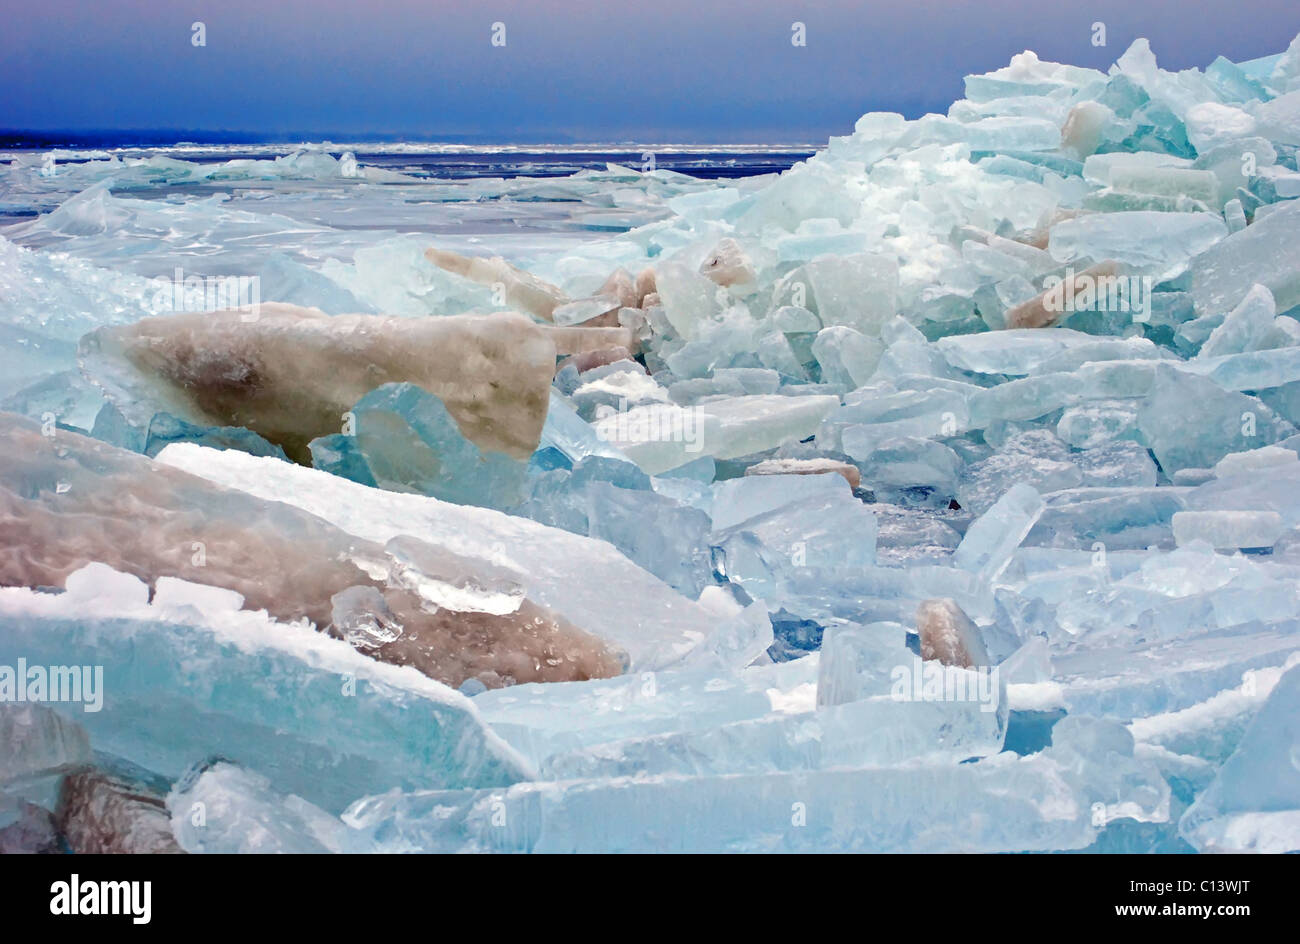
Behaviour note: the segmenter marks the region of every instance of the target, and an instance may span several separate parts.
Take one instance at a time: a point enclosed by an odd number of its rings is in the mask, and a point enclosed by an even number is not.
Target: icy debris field
[[[1300,851],[1300,38],[1279,56],[1170,74],[1140,39],[1106,73],[1021,56],[967,84],[947,115],[868,114],[811,158],[782,173],[720,181],[618,164],[561,177],[427,180],[319,145],[214,163],[145,152],[10,154],[0,157],[0,650],[0,850],[101,852],[1028,851]]]

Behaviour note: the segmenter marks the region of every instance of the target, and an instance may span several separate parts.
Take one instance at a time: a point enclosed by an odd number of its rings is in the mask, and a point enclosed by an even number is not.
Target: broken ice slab
[[[581,377],[581,381],[570,396],[583,419],[589,421],[598,415],[655,402],[669,402],[670,390],[664,388],[646,374],[644,368],[632,361],[625,360],[586,371]],[[682,381],[673,385],[673,392],[684,384],[690,384],[694,381]]]
[[[532,499],[512,512],[609,542],[634,562],[690,598],[696,598],[704,587],[712,583],[707,545],[710,522],[707,513],[662,494],[648,493],[649,481],[627,488],[622,481],[605,481],[584,477],[585,466],[597,460],[586,459],[562,487],[547,491],[534,490]],[[632,463],[618,462],[614,464],[644,476]],[[646,520],[655,520],[657,528],[646,528]]]
[[[98,560],[154,584],[171,576],[230,590],[251,608],[262,608],[283,621],[307,619],[323,630],[331,628],[334,595],[356,585],[376,588],[404,632],[372,653],[380,660],[414,665],[434,677],[456,684],[481,673],[486,683],[612,675],[622,670],[622,657],[603,642],[527,598],[510,614],[463,612],[428,600],[391,579],[397,563],[383,545],[359,538],[287,504],[287,488],[258,499],[68,431],[45,437],[35,423],[0,413],[0,502],[14,546],[25,552],[0,556],[0,585],[59,586],[79,567]],[[473,572],[481,558],[429,547],[427,580],[437,581],[447,573]],[[259,460],[240,452],[212,450],[191,444],[174,444],[163,451],[191,449],[206,457],[233,455],[334,479],[273,458]],[[95,523],[69,531],[67,520]]]
[[[710,728],[625,739],[551,757],[541,766],[541,779],[567,780],[652,775],[690,776],[869,767],[924,760],[958,762],[999,752],[1004,741],[1007,712],[1005,693],[996,672],[981,673],[924,662],[910,654],[890,668],[890,692],[800,712],[780,712]]]
[[[831,584],[837,575],[873,565],[875,560],[876,517],[841,482],[839,488],[818,490],[803,498],[751,516],[728,528],[715,530],[711,537],[715,569],[722,577],[745,588],[751,596],[766,599],[779,597],[785,584],[796,574],[816,574]]]
[[[757,395],[710,400],[687,408],[668,404],[644,406],[602,418],[593,424],[598,436],[628,456],[650,475],[665,473],[705,454],[721,459],[752,455],[781,445],[784,441],[802,439],[814,433],[822,420],[840,404],[837,396],[788,397],[779,395]]]
[[[1034,419],[1058,409],[1091,401],[1143,397],[1148,393],[1154,380],[1158,361],[1114,361],[1086,364],[1077,370],[1026,377],[981,390],[971,396],[971,428],[984,428],[996,420],[1019,421]]]
[[[1112,400],[1072,406],[1064,410],[1056,428],[1057,435],[1067,444],[1083,450],[1119,440],[1127,440],[1137,436],[1138,400]]]
[[[879,496],[883,491],[919,488],[932,489],[941,500],[956,494],[957,476],[963,462],[953,450],[944,444],[917,437],[900,437],[874,441],[871,437],[872,427],[850,426],[843,431],[841,438],[846,453],[861,462],[869,487]]]
[[[158,460],[229,489],[237,489],[264,501],[290,504],[328,522],[359,543],[387,542],[400,535],[413,535],[455,559],[480,560],[510,570],[529,598],[625,652],[631,671],[654,670],[679,662],[725,628],[711,613],[628,560],[606,542],[576,535],[492,510],[450,504],[427,497],[373,489],[315,470],[231,452],[220,452],[182,444],[163,451]],[[643,601],[637,613],[629,615],[626,599]]]
[[[598,436],[593,427],[579,416],[572,405],[558,390],[551,389],[548,410],[539,443],[539,452],[548,448],[558,450],[572,466],[588,456],[601,456],[629,461],[625,455]]]
[[[1217,201],[1220,190],[1218,178],[1211,171],[1169,166],[1161,167],[1116,164],[1110,171],[1110,192],[1139,194],[1144,196],[1161,197],[1207,205],[1212,205]]]
[[[364,457],[357,448],[356,436],[338,433],[310,440],[309,446],[312,467],[372,487],[378,487]]]
[[[1179,822],[1179,833],[1202,852],[1228,852],[1279,853],[1300,851],[1300,775],[1295,762],[1300,750],[1300,665],[1285,672],[1253,720],[1233,755],[1227,759],[1208,788],[1198,796]]]
[[[1287,346],[1282,348],[1247,352],[1193,360],[1184,365],[1187,371],[1208,378],[1224,390],[1241,391],[1264,391],[1300,381],[1300,346]]]
[[[877,375],[880,379],[898,381],[906,377],[926,377],[955,381],[955,374],[944,359],[928,341],[925,334],[901,316],[896,316],[882,327],[881,336],[887,345],[878,365]]]
[[[1271,475],[1279,473],[1284,474],[1293,474],[1300,470],[1300,456],[1295,449],[1280,445],[1269,445],[1245,452],[1228,454],[1211,469],[1215,478],[1226,479],[1236,476],[1260,473]]]
[[[1031,545],[1048,544],[1062,547],[1091,548],[1094,542],[1101,541],[1109,549],[1145,549],[1154,545],[1169,545],[1172,541],[1171,521],[1173,514],[1187,509],[1188,488],[1163,486],[1159,487],[1087,487],[1058,492],[1047,498],[1047,507],[1026,540]]]
[[[22,780],[38,778],[68,770],[89,762],[92,755],[86,732],[76,721],[40,703],[50,697],[49,683],[63,685],[63,676],[51,680],[49,667],[23,657],[13,663],[0,666],[0,738],[5,750],[0,755],[0,786]],[[72,673],[65,678],[80,691],[82,678],[81,666],[69,667],[59,662],[57,668]],[[24,703],[30,684],[38,679],[27,674],[36,669],[42,687],[32,702]]]
[[[967,98],[973,102],[986,102],[1013,96],[1035,96],[1049,100],[1056,94],[1073,93],[1105,81],[1105,74],[1093,69],[1040,60],[1034,52],[1028,50],[1013,56],[1008,66],[985,74],[964,76],[964,85]]]
[[[0,322],[0,367],[4,379],[0,383],[0,398],[7,397],[65,370],[75,363],[75,344],[50,337]]]
[[[635,851],[719,852],[724,851],[865,851],[882,852],[1055,850],[1086,847],[1095,839],[1094,803],[1105,803],[1109,815],[1161,822],[1168,818],[1169,788],[1154,766],[1124,751],[1123,728],[1107,724],[1111,740],[1075,738],[1028,758],[1003,753],[971,764],[923,764],[849,770],[697,777],[622,778],[526,784],[503,790],[391,794],[359,799],[342,818],[384,848],[432,851],[522,852]]]
[[[950,336],[938,339],[934,344],[952,366],[973,373],[1019,376],[1030,374],[1041,364],[1054,356],[1073,347],[1095,343],[1096,336],[1065,328],[1050,330],[1014,329],[976,334]]]
[[[655,266],[656,286],[664,316],[678,336],[687,341],[697,340],[702,336],[708,323],[718,311],[717,292],[719,287],[680,258],[675,257]]]
[[[1160,366],[1155,371],[1149,394],[1142,402],[1138,418],[1139,429],[1167,475],[1184,468],[1203,468],[1211,466],[1230,453],[1241,452],[1276,442],[1293,434],[1296,429],[1254,397],[1224,389],[1211,380],[1167,366]]]
[[[1156,639],[1219,631],[1253,624],[1290,622],[1300,615],[1300,602],[1294,587],[1295,576],[1289,568],[1272,566],[1252,558],[1216,554],[1210,544],[1199,541],[1165,552],[1150,547],[1137,568],[1121,575],[1113,573],[1114,554],[1100,555],[1107,545],[1094,544],[1092,566],[1079,566],[1073,574],[1042,574],[1021,585],[1023,595],[1043,595],[1056,605],[1055,621],[1060,631],[1077,640],[1090,636],[1090,645],[1125,644],[1129,638]],[[1048,635],[1063,642],[1068,638],[1049,626]]]
[[[277,623],[263,613],[206,605],[182,607],[183,599],[206,600],[203,586],[188,594],[176,581],[163,599],[149,605],[102,598],[87,615],[89,602],[71,591],[56,595],[19,588],[0,589],[0,654],[9,665],[21,654],[32,664],[53,665],[84,662],[102,666],[106,685],[102,710],[85,712],[79,703],[60,703],[58,709],[86,729],[94,746],[170,778],[213,753],[240,758],[272,779],[277,786],[334,809],[362,793],[399,784],[500,785],[526,777],[528,765],[485,727],[468,699],[412,669],[379,663],[301,623]]]
[[[1080,469],[1084,487],[1136,488],[1153,487],[1157,484],[1158,470],[1147,448],[1133,441],[1122,440],[1094,447],[1072,454],[1071,458]]]
[[[175,840],[185,852],[213,854],[311,854],[362,852],[351,830],[339,818],[293,794],[285,795],[275,790],[269,778],[221,759],[196,765],[181,778],[166,798],[166,811]],[[202,817],[194,816],[201,809]]]
[[[104,404],[95,415],[95,424],[90,427],[91,437],[134,452],[143,452],[148,430],[137,428],[126,421],[120,410],[104,399]]]
[[[1114,260],[1129,267],[1135,275],[1151,277],[1157,282],[1173,278],[1183,272],[1192,257],[1208,249],[1227,235],[1227,228],[1220,215],[1205,213],[1166,213],[1143,211],[1089,214],[1057,223],[1051,230],[1049,252],[1058,263],[1073,264],[1085,260],[1097,261]]]
[[[1107,443],[1077,452],[1069,450],[1049,429],[1030,429],[1011,437],[993,454],[970,464],[964,470],[956,492],[957,499],[963,507],[980,515],[1015,482],[1029,484],[1044,494],[1083,487],[1136,488],[1155,486],[1157,479],[1157,469],[1146,449],[1135,442],[1124,440]]]
[[[57,425],[82,431],[91,429],[99,413],[106,402],[103,392],[83,376],[79,370],[73,369],[57,373],[0,400],[0,409],[43,421],[53,416]]]
[[[845,325],[832,325],[821,330],[812,343],[811,350],[818,363],[822,382],[836,385],[846,390],[853,390],[867,383],[873,374],[884,350],[884,346],[876,337],[870,337]]]
[[[1010,438],[992,455],[970,464],[963,470],[954,494],[962,507],[977,515],[984,514],[1014,483],[1027,484],[1043,494],[1073,488],[1083,483],[1083,474],[1069,449],[1049,429],[1031,429]]]
[[[953,566],[972,573],[982,583],[989,584],[996,580],[1006,567],[1015,551],[1043,512],[1045,506],[1038,492],[1029,485],[1015,484],[969,526],[952,559]]]
[[[475,697],[474,704],[491,728],[533,763],[539,764],[554,754],[580,750],[605,742],[677,732],[699,731],[737,721],[763,717],[775,711],[807,711],[814,705],[819,656],[815,653],[796,660],[726,672],[704,667],[642,673],[579,684],[530,684],[486,692]]]
[[[942,518],[951,515],[963,515],[960,511],[912,508],[875,501],[870,507],[878,517],[877,560],[884,566],[946,563],[952,552],[960,542],[960,534]]]
[[[163,411],[200,426],[242,425],[283,448],[294,460],[309,461],[308,441],[344,430],[346,414],[362,396],[386,382],[413,382],[441,399],[468,438],[482,448],[526,459],[536,447],[545,417],[558,346],[547,328],[514,314],[409,319],[367,315],[327,316],[314,309],[265,302],[253,312],[234,310],[147,318],[132,325],[102,329],[84,337],[81,346],[82,369],[107,391],[130,422],[145,427],[153,413]]]
[[[1254,455],[1248,453],[1225,457],[1216,468],[1209,479],[1187,493],[1187,509],[1198,511],[1223,511],[1277,513],[1286,529],[1300,528],[1300,464],[1285,461],[1234,466],[1232,460]],[[1295,454],[1278,447],[1271,447],[1282,453]]]
[[[461,428],[438,397],[413,384],[387,384],[366,394],[351,409],[355,447],[377,487],[428,495],[450,502],[505,509],[521,499],[526,463],[502,452],[480,448],[462,434]]]
[[[948,117],[930,114],[910,123],[900,142],[904,146],[913,148],[930,144],[965,143],[973,150],[986,151],[1052,151],[1061,143],[1059,125],[1054,121],[1036,116],[993,116],[970,121],[958,121]]]
[[[1106,646],[1080,647],[1053,654],[1053,664],[1064,703],[1071,713],[1110,718],[1127,723],[1134,719],[1184,710],[1226,691],[1241,688],[1246,673],[1283,664],[1300,646],[1297,621],[1275,625],[1247,624],[1211,634],[1150,641],[1122,640]]]
[[[1278,512],[1264,511],[1184,511],[1173,514],[1171,523],[1175,540],[1180,547],[1195,541],[1203,541],[1218,549],[1250,549],[1271,548],[1288,529]]]
[[[465,256],[451,251],[428,248],[424,256],[436,266],[482,285],[497,287],[502,292],[501,301],[509,306],[535,315],[550,322],[556,307],[567,303],[569,299],[561,290],[510,264],[500,257],[485,258]]]
[[[844,431],[853,429],[852,439],[860,453],[885,440],[900,437],[949,438],[969,429],[968,399],[981,388],[967,384],[916,378],[899,378],[891,383],[862,388],[846,395],[844,407],[831,411],[817,433],[817,443],[824,448],[841,448]]]
[[[711,499],[707,508],[715,531],[726,530],[747,520],[799,502],[817,499],[834,500],[848,494],[845,483],[832,476],[747,476],[714,483],[711,487]]]
[[[1285,673],[1300,663],[1300,654],[1292,654],[1281,665],[1248,670],[1232,686],[1186,708],[1134,719],[1128,726],[1139,742],[1205,762],[1208,772],[1197,786],[1198,793],[1208,786],[1215,772],[1239,746],[1248,727]]]
[[[1260,132],[1279,144],[1286,145],[1300,145],[1300,93],[1300,88],[1294,86],[1294,74],[1287,78],[1286,93],[1256,107],[1254,113],[1259,122]],[[1291,60],[1290,69],[1294,70],[1294,57],[1287,53]]]
[[[893,670],[899,666],[910,666],[913,654],[907,645],[907,628],[900,623],[879,622],[865,625],[844,623],[828,628],[824,634],[818,664],[816,703],[819,708],[844,704],[861,699],[888,693],[893,685]]]
[[[1300,203],[1287,203],[1242,230],[1232,234],[1195,257],[1190,263],[1191,291],[1198,314],[1203,316],[1226,312],[1238,305],[1253,285],[1260,284],[1272,291],[1278,311],[1285,311],[1300,303],[1300,240]]]
[[[62,781],[56,817],[59,832],[64,836],[72,852],[78,854],[177,854],[182,852],[172,833],[170,820],[161,795],[153,789],[153,784],[98,769],[83,769],[70,774]]]
[[[1273,296],[1265,286],[1255,284],[1234,308],[1226,314],[1221,324],[1214,329],[1202,345],[1197,355],[1198,359],[1262,349],[1268,345],[1267,336],[1274,325],[1277,312]]]
[[[865,253],[851,256],[819,256],[785,277],[788,285],[805,279],[811,293],[810,304],[824,326],[844,325],[855,329],[868,337],[877,337],[884,323],[897,314],[897,296],[899,289],[899,268],[896,259],[889,255]]]

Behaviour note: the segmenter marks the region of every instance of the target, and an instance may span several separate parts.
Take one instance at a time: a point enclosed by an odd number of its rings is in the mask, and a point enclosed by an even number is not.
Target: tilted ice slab
[[[1284,311],[1300,303],[1300,203],[1283,204],[1244,229],[1225,238],[1192,259],[1189,265],[1192,294],[1199,316],[1223,314],[1235,307],[1256,283],[1263,285],[1271,291],[1276,301],[1278,311]]]
[[[388,789],[393,785],[503,785],[529,777],[531,766],[486,727],[469,699],[410,668],[382,664],[302,623],[278,623],[263,612],[240,611],[238,596],[183,581],[164,579],[150,604],[146,585],[134,578],[95,564],[73,575],[68,592],[52,594],[21,588],[0,588],[0,664],[14,666],[19,656],[38,666],[91,665],[103,668],[103,705],[98,711],[86,711],[80,702],[62,702],[53,707],[86,729],[92,745],[171,778],[214,753],[248,763],[281,788],[335,810],[361,792]]]
[[[813,434],[823,419],[840,404],[838,397],[821,395],[798,397],[775,395],[755,395],[708,401],[689,407],[661,404],[644,406],[603,418],[593,424],[598,436],[619,449],[651,476],[668,471],[704,455],[725,459],[754,454]]]
[[[63,429],[48,430],[12,414],[0,414],[0,514],[5,521],[5,543],[0,546],[0,585],[60,586],[77,567],[101,561],[152,583],[170,576],[224,588],[282,620],[306,619],[347,638],[385,662],[414,665],[430,676],[458,685],[472,675],[490,686],[516,681],[566,680],[618,674],[625,659],[602,641],[528,599],[522,585],[478,556],[457,554],[410,537],[382,544],[356,537],[315,516],[276,500],[284,493],[261,498],[227,489],[138,455]],[[273,457],[270,462],[282,469],[298,468]],[[244,454],[204,450],[215,457]]]
[[[1127,265],[1159,282],[1176,276],[1184,270],[1190,257],[1208,249],[1227,235],[1227,228],[1220,215],[1207,213],[1166,213],[1146,211],[1092,214],[1061,222],[1052,228],[1048,250],[1058,262],[1074,264],[1084,260],[1097,261],[1114,260]]]
[[[400,535],[413,535],[427,544],[508,570],[532,598],[627,653],[631,672],[664,668],[690,658],[706,658],[710,647],[737,626],[735,622],[720,624],[715,615],[632,563],[609,544],[492,510],[450,504],[433,498],[376,490],[320,471],[230,451],[219,451],[188,444],[173,444],[158,455],[158,462],[268,501],[283,502],[302,509],[363,540],[385,543]],[[638,601],[634,612],[628,608],[628,600]]]
[[[1053,655],[1053,664],[1064,703],[1070,712],[1127,721],[1183,710],[1229,690],[1240,688],[1247,672],[1283,665],[1300,647],[1300,619],[1272,625],[1256,623],[1216,633],[1175,640],[1114,644]]]
[[[1282,665],[1248,670],[1242,674],[1239,683],[1188,707],[1135,719],[1128,725],[1136,740],[1185,756],[1203,760],[1214,769],[1222,765],[1241,743],[1246,731],[1279,682],[1290,669],[1300,664],[1300,652],[1290,654]]]
[[[1179,834],[1203,851],[1230,852],[1296,852],[1300,847],[1300,667],[1293,667],[1282,677],[1252,723],[1234,754],[1226,761],[1209,787],[1201,794],[1179,823]]]

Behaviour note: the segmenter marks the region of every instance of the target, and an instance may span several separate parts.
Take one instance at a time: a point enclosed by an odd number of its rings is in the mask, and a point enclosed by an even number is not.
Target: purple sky
[[[263,134],[481,135],[503,140],[522,135],[588,140],[819,141],[846,130],[867,110],[940,111],[962,94],[962,75],[1002,67],[1013,53],[1032,47],[1043,57],[1106,69],[1136,36],[1147,36],[1165,68],[1205,67],[1218,53],[1239,60],[1280,52],[1300,29],[1300,1],[1288,0],[1095,0],[1068,4],[1046,0],[622,0],[197,0],[37,0],[22,5],[6,0],[0,44],[0,127],[31,129],[144,129],[245,130]],[[1106,23],[1108,46],[1094,49],[1089,28],[1095,20]],[[796,48],[789,42],[792,21],[806,23],[807,47]],[[192,47],[190,24],[206,23],[207,47]],[[490,45],[492,22],[506,23],[506,47]]]

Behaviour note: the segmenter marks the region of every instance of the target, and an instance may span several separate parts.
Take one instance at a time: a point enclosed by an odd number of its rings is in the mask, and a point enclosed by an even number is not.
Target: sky
[[[369,136],[613,142],[824,142],[828,135],[847,133],[864,111],[893,110],[914,118],[963,96],[962,75],[998,69],[1020,50],[1032,48],[1043,58],[1106,69],[1140,35],[1148,38],[1163,68],[1205,67],[1218,53],[1238,61],[1280,52],[1300,30],[1299,0],[895,0],[420,0],[0,0],[0,128],[32,130],[162,129],[247,132],[261,140]],[[1106,46],[1092,45],[1096,22],[1105,23]],[[194,46],[192,24],[203,22],[206,45]],[[803,23],[806,46],[792,44],[794,23]],[[491,43],[496,23],[504,24],[504,46]]]

